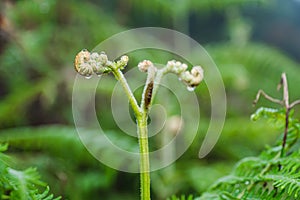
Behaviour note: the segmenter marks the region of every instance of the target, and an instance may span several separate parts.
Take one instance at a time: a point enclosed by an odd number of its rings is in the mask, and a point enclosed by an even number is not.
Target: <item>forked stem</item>
[[[133,110],[136,117],[137,123],[137,128],[139,144],[140,158],[140,190],[141,200],[150,200],[150,169],[149,154],[148,135],[147,122],[148,114],[147,109],[139,107],[135,98],[123,74],[120,69],[115,69],[117,70],[113,70],[114,75],[118,81],[120,81],[121,84],[129,100],[131,106]],[[144,99],[142,103],[142,105],[145,105]],[[145,88],[147,87],[147,83],[146,82]],[[150,96],[150,100],[151,102],[151,98]]]
[[[282,86],[283,90],[283,95],[282,100],[276,99],[272,97],[267,94],[262,90],[259,90],[253,103],[255,105],[256,105],[261,95],[265,97],[268,100],[275,103],[282,105],[285,109],[285,123],[284,134],[282,143],[281,156],[284,156],[287,137],[289,125],[289,115],[292,108],[299,104],[300,104],[300,100],[297,100],[290,104],[289,101],[289,94],[288,87],[287,78],[285,73],[282,73],[280,83],[279,82],[277,89],[279,90]]]

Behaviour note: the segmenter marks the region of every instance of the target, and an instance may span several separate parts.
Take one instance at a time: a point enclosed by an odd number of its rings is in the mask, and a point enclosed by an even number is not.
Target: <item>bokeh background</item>
[[[9,143],[8,154],[16,158],[15,167],[22,169],[32,166],[37,168],[43,180],[49,184],[53,193],[72,200],[93,199],[139,199],[139,176],[113,170],[100,163],[90,155],[81,143],[75,130],[72,113],[72,88],[76,74],[73,67],[74,56],[83,48],[92,49],[99,43],[114,34],[133,28],[151,26],[174,29],[188,35],[203,45],[218,66],[225,84],[227,96],[227,117],[221,137],[212,152],[202,160],[197,157],[210,117],[210,104],[209,95],[204,84],[195,90],[201,105],[201,126],[193,144],[181,158],[171,166],[152,173],[152,199],[165,199],[173,194],[191,194],[198,196],[220,177],[229,173],[237,161],[247,156],[256,156],[267,145],[272,145],[281,132],[265,122],[250,122],[250,115],[257,109],[251,106],[258,90],[263,89],[273,96],[280,98],[281,94],[276,88],[282,72],[286,72],[288,77],[291,99],[300,98],[300,70],[300,23],[300,0],[221,0],[189,0],[185,1],[173,0],[158,1],[116,0],[85,1],[75,0],[0,0],[0,141]],[[137,147],[137,142],[134,138],[126,137],[114,123],[110,108],[102,102],[109,102],[115,80],[109,75],[105,84],[98,87],[96,101],[98,114],[102,124],[110,136],[125,146],[133,149]],[[132,53],[128,69],[137,65],[138,61],[146,58],[155,61],[165,60],[169,56],[152,51]],[[275,104],[262,100],[257,106],[278,107]],[[113,158],[109,151],[99,145],[99,151]],[[87,129],[85,137],[93,137]]]

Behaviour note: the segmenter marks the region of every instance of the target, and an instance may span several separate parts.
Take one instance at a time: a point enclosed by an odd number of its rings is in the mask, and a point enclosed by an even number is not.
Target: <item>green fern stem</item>
[[[130,104],[133,110],[135,115],[136,115],[137,119],[141,116],[141,109],[140,109],[136,100],[125,78],[123,74],[119,68],[117,67],[119,66],[113,66],[112,70],[115,77],[121,84],[126,94]]]
[[[137,123],[137,129],[139,141],[140,161],[140,180],[141,200],[150,200],[150,166],[149,158],[148,135],[147,123],[148,113],[148,108],[149,107],[145,106],[145,101],[143,97],[141,104],[142,109],[139,107],[135,98],[123,74],[120,69],[116,66],[113,66],[112,70],[113,70],[114,75],[118,81],[120,81],[121,84],[127,96],[127,97],[136,117]],[[148,85],[146,82],[146,84],[145,89]],[[146,92],[146,88],[143,92],[145,93]],[[143,94],[144,98],[145,94]],[[151,97],[150,100],[151,102]]]
[[[148,138],[147,119],[147,114],[145,113],[137,120],[138,130],[139,141],[140,155],[140,172],[141,192],[141,199],[144,200],[150,200],[150,168],[149,155]]]
[[[141,107],[141,115],[137,117],[138,133],[140,153],[140,171],[141,193],[141,200],[150,200],[150,165],[149,156],[148,133],[147,122],[148,116],[148,112],[150,108],[152,99],[153,99],[153,87],[155,76],[156,71],[154,67],[155,66],[152,66],[148,68],[147,77],[142,96],[141,104],[140,109]]]

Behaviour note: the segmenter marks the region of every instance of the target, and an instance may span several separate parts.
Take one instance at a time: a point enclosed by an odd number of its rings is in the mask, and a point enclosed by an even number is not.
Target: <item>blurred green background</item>
[[[92,49],[99,43],[114,34],[133,28],[151,26],[174,29],[188,35],[203,45],[218,66],[225,84],[227,96],[227,117],[221,137],[212,152],[205,159],[199,159],[198,154],[210,117],[210,100],[205,84],[195,90],[201,105],[201,126],[194,143],[176,163],[169,167],[152,173],[152,199],[164,199],[174,194],[192,194],[197,197],[212,183],[218,178],[230,172],[235,162],[246,156],[257,155],[267,145],[272,145],[281,131],[263,122],[250,122],[250,115],[256,109],[252,107],[252,102],[258,90],[263,89],[277,98],[282,94],[275,90],[282,72],[287,72],[292,100],[300,97],[299,85],[300,59],[300,2],[296,0],[276,0],[272,1],[256,0],[189,0],[185,1],[173,0],[158,1],[116,0],[85,1],[75,0],[0,0],[0,141],[9,142],[9,154],[16,158],[16,167],[22,169],[31,166],[37,167],[44,181],[49,184],[53,193],[72,200],[93,199],[139,199],[139,175],[115,171],[100,163],[90,155],[81,143],[75,130],[72,113],[72,89],[75,76],[73,61],[76,54],[83,48]],[[109,101],[113,87],[105,86],[115,82],[111,76],[106,78],[107,84],[98,88],[96,103],[101,111],[101,122],[109,132],[110,136],[129,148],[136,148],[137,141],[124,135],[113,122],[109,106],[100,106],[102,102]],[[128,69],[136,65],[142,59],[167,62],[161,54],[142,51],[131,56]],[[258,106],[267,105],[274,108],[277,106],[262,99]],[[109,156],[114,157],[100,146],[98,151],[104,151]],[[87,129],[86,138],[92,136]]]

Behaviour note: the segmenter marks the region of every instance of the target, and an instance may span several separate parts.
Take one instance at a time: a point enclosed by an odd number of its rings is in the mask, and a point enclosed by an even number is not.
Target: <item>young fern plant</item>
[[[75,60],[75,70],[81,75],[89,78],[94,74],[99,75],[112,73],[121,84],[127,96],[136,118],[137,126],[137,131],[139,143],[140,159],[140,182],[141,200],[150,200],[150,170],[149,153],[148,136],[147,121],[152,102],[157,92],[160,83],[163,76],[168,73],[173,73],[177,75],[182,82],[186,85],[188,90],[192,91],[197,86],[198,86],[203,79],[203,69],[199,66],[195,66],[189,71],[187,70],[188,66],[185,64],[174,60],[170,61],[161,69],[156,68],[152,62],[148,60],[144,60],[138,64],[138,67],[141,72],[147,73],[147,77],[143,91],[140,104],[139,105],[122,72],[122,71],[126,66],[129,60],[128,56],[124,55],[117,61],[110,61],[104,52],[98,53],[95,52],[91,53],[87,50],[83,50],[77,54]]]
[[[299,104],[299,100],[296,101],[290,104],[288,100],[288,88],[286,76],[283,72],[279,86],[283,86],[283,100],[278,100],[271,97],[261,90],[258,93],[254,103],[256,104],[261,94],[267,99],[273,102],[278,103],[284,107],[282,109],[264,108],[260,108],[250,117],[254,121],[263,118],[269,119],[273,124],[280,125],[284,130],[283,134],[276,143],[275,147],[270,147],[263,151],[259,157],[251,157],[245,158],[238,162],[235,168],[231,174],[220,179],[199,198],[196,200],[218,200],[216,199],[236,200],[240,199],[247,200],[260,199],[269,200],[294,200],[299,199],[300,193],[300,144],[299,140],[300,124],[298,120],[292,117],[293,113],[294,113],[292,109],[295,105]]]

